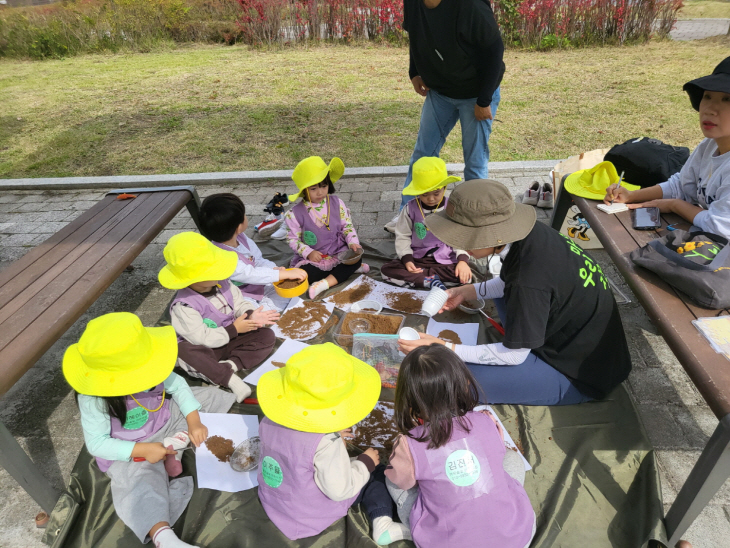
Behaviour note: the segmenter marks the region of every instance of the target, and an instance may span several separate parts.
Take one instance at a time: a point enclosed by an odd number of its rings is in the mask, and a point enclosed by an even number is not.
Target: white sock
[[[387,516],[381,516],[373,520],[373,538],[378,545],[387,545],[398,540],[412,540],[412,536],[410,530],[405,525],[393,521],[391,517]]]
[[[178,451],[188,446],[190,441],[189,434],[185,431],[180,431],[170,437],[163,438],[163,444],[165,447],[172,446],[173,449],[177,451],[176,458],[179,462],[182,458],[183,451]]]
[[[186,543],[179,539],[174,532],[169,526],[164,526],[157,531],[152,539],[155,548],[194,548],[194,545]]]
[[[234,374],[232,375],[230,380],[228,386],[236,397],[236,401],[239,403],[243,402],[243,400],[251,395],[252,391],[251,387],[248,385],[240,378]]]
[[[318,295],[323,292],[329,289],[329,285],[326,279],[315,282],[311,285],[309,289],[309,295],[310,299],[314,299]]]
[[[369,273],[370,269],[369,265],[365,263],[362,263],[360,267],[354,273],[365,274]]]

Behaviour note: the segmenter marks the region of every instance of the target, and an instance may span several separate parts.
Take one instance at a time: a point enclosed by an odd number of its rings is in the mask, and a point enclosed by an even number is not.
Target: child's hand
[[[364,451],[364,454],[371,458],[376,466],[380,463],[380,458],[377,449],[371,447]]]
[[[455,271],[456,274],[462,284],[466,284],[470,281],[472,277],[472,273],[470,268],[467,263],[463,261],[459,261],[456,266]]]
[[[186,420],[188,427],[188,434],[192,443],[198,448],[208,437],[208,430],[206,426],[202,424],[198,411],[193,411],[187,415]]]
[[[278,266],[273,268],[273,269],[279,271],[285,271],[286,269],[286,267],[280,266]]]
[[[261,324],[252,319],[247,319],[243,316],[239,316],[234,322],[233,324],[239,334],[250,332],[264,326]]]
[[[625,188],[620,186],[617,184],[613,184],[608,187],[604,199],[604,204],[611,204],[612,200],[617,203],[628,203],[630,196],[630,191]]]
[[[261,326],[270,325],[274,324],[278,320],[280,316],[278,312],[271,310],[264,310],[262,305],[254,311],[251,315],[249,319],[254,321]]]
[[[169,454],[176,454],[175,450],[165,448],[161,442],[139,442],[135,444],[132,452],[131,457],[136,458],[140,456],[152,464],[154,464],[165,458]]]
[[[354,243],[351,243],[347,246],[352,250],[358,252],[363,248],[358,244]]]
[[[317,263],[321,261],[323,257],[321,253],[315,250],[310,253],[307,258],[310,262]]]
[[[352,431],[352,427],[345,429],[338,432],[338,433],[342,439],[343,443],[347,444],[347,440],[350,439],[354,439],[354,436]]]
[[[419,333],[420,339],[418,340],[412,340],[398,339],[398,347],[403,354],[407,354],[419,346],[425,346],[433,344],[445,344],[445,341],[426,333]]]
[[[291,280],[302,281],[307,278],[307,273],[303,270],[298,268],[294,268],[289,270],[282,269],[282,271],[280,274],[280,280]]]
[[[423,272],[423,269],[419,268],[416,267],[413,261],[409,261],[405,263],[405,266],[408,272],[415,273],[419,273]]]

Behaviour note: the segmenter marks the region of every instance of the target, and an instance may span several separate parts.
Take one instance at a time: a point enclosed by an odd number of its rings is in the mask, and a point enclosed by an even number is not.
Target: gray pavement
[[[673,28],[670,32],[671,39],[678,41],[685,41],[698,40],[716,36],[727,35],[730,31],[730,18],[702,18],[704,19],[678,20]],[[728,4],[728,16],[730,16],[730,4]]]
[[[167,239],[178,232],[195,228],[187,212],[183,210],[134,263],[132,271],[123,273],[89,310],[0,401],[0,417],[44,473],[59,489],[64,486],[83,442],[77,407],[60,371],[61,358],[66,346],[77,341],[85,324],[95,316],[114,311],[136,312],[146,325],[153,325],[160,317],[172,294],[158,285],[157,274],[163,263],[162,249]],[[608,274],[633,301],[620,307],[635,366],[627,384],[658,456],[665,508],[672,502],[717,422],[676,359],[631,293],[604,251],[591,251]],[[101,198],[105,192],[98,188],[59,190],[3,190],[0,184],[0,269],[47,238]],[[367,177],[348,175],[338,183],[339,194],[350,207],[361,239],[368,242],[389,237],[381,227],[394,215],[403,176]],[[34,527],[33,519],[39,508],[4,470],[0,471],[0,548],[39,548],[42,533]],[[685,536],[697,548],[727,547],[730,536],[730,484],[726,484]],[[290,184],[269,181],[246,183],[203,185],[197,187],[201,196],[223,191],[235,192],[246,203],[252,226],[263,218],[262,207],[276,191],[292,190]],[[546,183],[550,161],[531,167],[521,164],[490,165],[492,176],[507,185],[516,197],[534,180]],[[538,209],[538,220],[548,222],[549,212]]]

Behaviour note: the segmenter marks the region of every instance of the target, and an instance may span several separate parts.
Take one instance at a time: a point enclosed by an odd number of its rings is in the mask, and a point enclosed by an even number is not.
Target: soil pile
[[[234,451],[233,440],[225,438],[215,435],[208,438],[205,443],[209,451],[221,462],[229,462],[230,458]]]
[[[302,282],[295,280],[284,280],[286,281],[279,282],[277,283],[277,287],[281,289],[291,289],[301,285]]]
[[[442,340],[456,344],[461,344],[462,342],[458,334],[452,330],[447,329],[440,332],[438,336]]]
[[[277,324],[283,335],[292,339],[297,339],[311,335],[326,324],[330,314],[325,304],[321,302],[309,301],[305,301],[302,306],[290,309],[282,315]]]
[[[426,295],[422,298],[418,297],[411,293],[388,292],[384,296],[387,302],[387,306],[391,309],[410,314],[415,314],[420,312]]]
[[[374,314],[349,312],[345,315],[342,326],[341,335],[353,335],[349,325],[353,320],[360,319],[364,319],[370,323],[369,333],[384,334],[396,334],[403,319],[402,317],[393,315],[378,315]]]
[[[354,445],[364,450],[370,447],[383,448],[388,455],[391,453],[393,444],[398,433],[394,420],[393,415],[386,412],[386,409],[393,410],[394,404],[390,402],[379,402],[368,416],[356,425],[355,433],[355,437],[353,441]]]
[[[355,287],[352,287],[333,295],[333,301],[337,307],[341,307],[345,305],[354,303],[364,299],[373,289],[373,285],[370,280],[366,280],[361,284]]]

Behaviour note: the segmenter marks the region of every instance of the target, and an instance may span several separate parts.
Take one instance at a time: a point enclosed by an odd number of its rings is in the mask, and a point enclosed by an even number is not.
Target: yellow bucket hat
[[[172,236],[168,241],[163,251],[167,264],[159,271],[158,278],[162,286],[171,289],[182,289],[194,283],[205,281],[215,281],[228,279],[234,272],[238,261],[237,252],[224,250],[214,245],[202,235],[192,232],[184,232]]]
[[[599,200],[603,200],[606,194],[606,189],[611,185],[619,182],[619,176],[614,165],[610,162],[604,161],[589,169],[580,170],[573,173],[567,177],[564,184],[566,189],[573,195],[590,199]],[[630,191],[637,190],[642,187],[636,185],[632,185],[623,181],[620,185]]]
[[[444,187],[453,182],[461,181],[461,178],[448,175],[445,162],[441,159],[437,157],[422,157],[413,164],[412,173],[412,180],[410,184],[402,190],[402,195],[416,196],[430,192]]]
[[[126,312],[105,314],[89,322],[78,343],[70,345],[64,354],[62,366],[64,376],[73,389],[82,394],[101,397],[124,396],[144,391],[164,381],[172,372],[177,359],[178,348],[176,332],[172,326],[145,328],[137,316]]]
[[[285,367],[266,373],[260,378],[257,388],[257,397],[264,413],[270,420],[289,428],[303,432],[322,433],[336,432],[356,424],[371,412],[378,400],[381,388],[380,374],[373,367],[351,356],[344,350],[331,343],[308,346],[288,359]]]
[[[301,195],[304,189],[322,182],[329,173],[332,184],[336,182],[343,176],[345,169],[344,164],[340,158],[334,157],[328,166],[320,156],[311,156],[299,162],[293,171],[292,178],[298,188],[298,192],[288,196],[290,202],[296,201]]]

